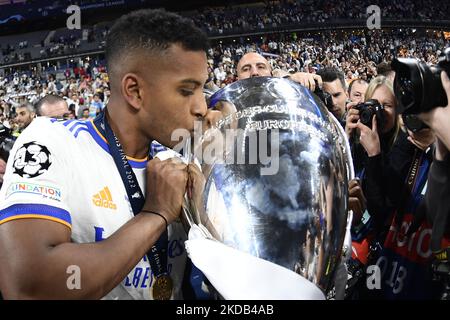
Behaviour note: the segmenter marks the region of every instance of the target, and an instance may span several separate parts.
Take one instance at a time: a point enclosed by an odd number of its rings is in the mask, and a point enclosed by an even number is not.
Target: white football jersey
[[[60,223],[70,228],[72,241],[76,243],[88,243],[97,242],[109,237],[124,224],[134,217],[127,193],[113,159],[109,152],[106,140],[97,129],[92,121],[71,120],[60,122],[48,118],[40,117],[35,119],[19,137],[11,151],[2,188],[0,192],[0,224],[17,219],[32,218],[45,219]],[[150,288],[154,282],[149,262],[145,256],[121,283],[103,298],[110,299],[152,299]],[[168,269],[174,285],[172,299],[182,299],[181,287],[186,259],[184,243],[186,235],[180,222],[174,222],[169,226]],[[128,158],[137,178],[142,191],[145,195],[146,164],[147,160]]]

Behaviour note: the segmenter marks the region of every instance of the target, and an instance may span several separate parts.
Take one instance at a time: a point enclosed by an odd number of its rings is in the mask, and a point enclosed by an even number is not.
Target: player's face
[[[238,64],[237,69],[237,75],[239,80],[245,79],[253,77],[267,76],[271,76],[271,69],[266,59],[260,55],[256,53],[248,53],[242,57]]]
[[[157,61],[153,60],[151,67],[152,72],[145,76],[146,84],[145,89],[149,91],[145,96],[141,121],[148,121],[141,126],[147,126],[149,135],[154,139],[166,146],[172,147],[182,140],[178,137],[172,139],[172,135],[178,129],[184,129],[188,131],[192,134],[194,129],[194,122],[197,120],[201,122],[206,114],[207,108],[205,97],[203,93],[203,87],[208,77],[207,68],[207,61],[206,54],[201,51],[187,51],[178,45],[172,45],[166,54]]]

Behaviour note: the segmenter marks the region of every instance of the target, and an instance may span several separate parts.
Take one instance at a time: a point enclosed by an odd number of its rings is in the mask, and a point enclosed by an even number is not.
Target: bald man
[[[53,118],[61,118],[59,119],[67,118],[69,114],[69,111],[67,103],[62,97],[55,95],[47,95],[39,100],[36,105],[36,112],[38,116],[45,116]]]
[[[322,80],[320,76],[313,74],[301,72],[298,72],[294,74],[290,74],[281,70],[274,70],[273,72],[271,67],[267,60],[261,55],[255,52],[251,52],[246,54],[242,57],[238,63],[237,68],[237,76],[238,80],[247,79],[247,78],[265,76],[286,77],[304,86],[312,91],[316,90],[316,86],[315,79],[320,87],[322,86]]]

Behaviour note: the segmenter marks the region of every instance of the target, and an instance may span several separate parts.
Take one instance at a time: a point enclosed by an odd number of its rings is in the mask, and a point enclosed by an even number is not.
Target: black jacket
[[[450,232],[450,221],[449,217],[450,213],[450,155],[449,153],[443,161],[434,160],[429,173],[427,190],[425,196],[425,201],[427,217],[432,226],[431,248],[434,253],[441,249],[441,239],[446,235],[448,236]]]
[[[373,157],[367,157],[365,163],[365,174],[362,182],[363,190],[367,200],[367,205],[368,211],[373,219],[373,226],[377,234],[381,230],[387,219],[396,207],[398,208],[403,197],[405,181],[415,153],[419,149],[407,140],[408,135],[402,131],[400,131],[395,142],[391,148],[388,147],[386,142],[382,141],[382,153]]]

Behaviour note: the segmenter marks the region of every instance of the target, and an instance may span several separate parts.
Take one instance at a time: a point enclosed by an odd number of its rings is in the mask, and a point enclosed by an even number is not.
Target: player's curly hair
[[[106,44],[106,56],[108,71],[116,64],[120,64],[120,60],[124,54],[136,49],[143,49],[151,53],[160,53],[166,50],[173,44],[180,44],[185,50],[200,51],[207,51],[209,47],[208,39],[205,33],[195,26],[192,20],[182,17],[174,13],[168,12],[161,9],[143,9],[126,14],[117,20],[111,28],[107,37]]]

